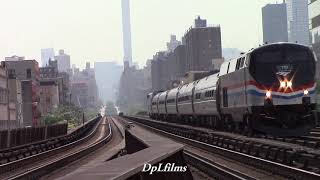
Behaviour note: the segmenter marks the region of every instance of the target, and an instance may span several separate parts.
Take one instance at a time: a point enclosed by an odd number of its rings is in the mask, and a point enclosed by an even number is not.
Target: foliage
[[[52,115],[54,114],[49,114],[43,117],[43,121],[45,124],[46,125],[50,125],[55,124],[64,120],[63,119],[61,116],[57,116],[59,117]]]
[[[65,105],[60,105],[53,113],[49,114],[46,115],[42,117],[43,121],[45,124],[46,125],[50,125],[58,123],[68,123],[68,128],[70,129],[74,128],[83,123],[83,114],[83,110],[82,109],[72,105],[64,106]],[[97,113],[97,111],[93,109],[86,109],[84,112],[85,114],[84,121],[86,121],[95,117],[96,117]]]

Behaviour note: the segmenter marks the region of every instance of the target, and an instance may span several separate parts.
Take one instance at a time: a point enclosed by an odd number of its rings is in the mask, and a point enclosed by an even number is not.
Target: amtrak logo
[[[292,72],[293,70],[293,69],[292,65],[281,65],[276,67],[277,71],[276,74],[282,76],[286,76]]]

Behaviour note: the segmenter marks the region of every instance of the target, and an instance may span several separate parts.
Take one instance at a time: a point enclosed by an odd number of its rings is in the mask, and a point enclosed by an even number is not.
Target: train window
[[[201,99],[201,93],[197,93],[195,99]]]
[[[229,61],[227,71],[226,73],[229,73],[230,63]]]
[[[178,102],[188,101],[189,100],[189,96],[182,96],[184,97],[179,97],[178,100]]]
[[[242,58],[241,59],[241,60],[239,69],[243,67],[244,65],[245,57],[244,57]]]
[[[210,90],[210,91],[205,92],[205,97],[214,97],[215,95],[215,91],[214,90]]]
[[[228,71],[228,73],[234,72],[236,70],[237,60],[231,60],[230,63]]]
[[[236,70],[240,69],[240,66],[242,58],[238,58],[240,59],[237,59],[236,68]]]

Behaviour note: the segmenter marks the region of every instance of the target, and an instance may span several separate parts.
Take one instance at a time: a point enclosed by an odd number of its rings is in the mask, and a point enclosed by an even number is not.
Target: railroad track
[[[309,135],[298,137],[278,137],[265,135],[259,134],[252,136],[252,138],[259,138],[272,140],[282,142],[294,144],[307,147],[308,148],[319,149],[320,151],[320,127],[313,128]],[[198,126],[193,126],[184,124],[183,126],[189,127],[195,129],[205,129],[206,131],[210,131],[214,133],[217,132],[218,132],[233,134],[237,132],[230,132],[213,129],[210,129],[206,127]],[[137,117],[145,119],[149,119],[149,117],[147,116],[137,116]],[[238,132],[239,136],[244,136],[243,134],[239,133]],[[172,124],[177,124],[175,123],[171,123],[167,122],[167,123]]]
[[[227,179],[246,180],[253,180],[254,178],[240,172],[227,167],[212,161],[198,155],[190,151],[184,151],[184,158],[187,163],[187,164],[191,165],[199,170],[203,171],[201,172],[205,172],[211,177],[213,177],[217,179]]]
[[[84,137],[73,142],[59,147],[54,149],[50,150],[16,161],[0,166],[1,172],[0,179],[36,179],[54,170],[62,167],[75,160],[79,159],[92,151],[96,148],[89,146],[93,144],[84,145],[89,142],[92,138],[96,136],[98,128],[101,124],[101,120],[99,120],[94,127],[90,133]],[[109,134],[113,131],[110,130]],[[110,123],[108,127],[110,128]]]
[[[45,140],[28,144],[6,149],[0,150],[0,174],[3,172],[1,169],[4,166],[11,164],[15,161],[19,161],[26,158],[30,156],[34,156],[41,153],[45,152],[67,144],[75,141],[83,137],[91,131],[95,124],[99,121],[100,117],[97,117],[87,122],[69,134],[63,136],[52,138]]]
[[[81,149],[79,149],[71,153],[68,153],[60,157],[53,160],[47,161],[38,166],[34,167],[23,173],[17,174],[8,178],[9,179],[36,179],[53,171],[62,167],[87,155],[98,149],[107,143],[112,137],[112,130],[110,122],[108,124],[109,133],[101,139]]]
[[[285,178],[294,179],[320,179],[320,175],[314,172],[310,172],[310,167],[308,168],[305,163],[299,168],[293,166],[297,157],[294,156],[299,154],[292,153],[292,156],[286,156],[288,151],[282,151],[283,149],[276,151],[283,152],[281,153],[273,153],[272,148],[268,147],[267,148],[259,147],[265,149],[264,153],[257,151],[259,146],[256,146],[249,144],[243,146],[239,146],[236,141],[216,138],[216,139],[212,138],[207,134],[203,133],[202,135],[195,137],[194,134],[186,133],[183,129],[182,131],[178,128],[168,129],[168,126],[163,126],[160,122],[150,121],[144,119],[140,119],[136,117],[126,117],[133,121],[137,122],[142,125],[166,136],[172,138],[176,140],[204,150],[211,153],[218,154],[227,158],[235,160],[246,164],[256,168],[264,170],[273,174],[279,175]],[[302,168],[308,169],[309,170],[300,169]],[[253,146],[254,147],[258,148],[254,150]],[[239,178],[233,177],[237,180]],[[303,159],[305,157],[299,157]],[[248,179],[249,177],[244,178]]]
[[[320,149],[318,148],[320,143],[319,141],[308,140],[307,138],[313,138],[311,137],[296,137],[286,138],[265,136],[261,136],[249,137],[239,134],[227,132],[217,131],[210,129],[198,127],[193,127],[188,125],[184,125],[160,121],[151,120],[147,118],[141,117],[135,117],[137,118],[146,120],[152,122],[157,122],[161,125],[165,126],[164,129],[167,127],[172,132],[184,130],[183,135],[198,138],[205,142],[209,141],[216,145],[217,143],[223,146],[236,146],[238,149],[238,151],[249,151],[245,153],[257,154],[262,158],[275,161],[289,165],[293,164],[294,165],[300,166],[305,169],[312,166],[315,168],[314,172],[320,172]],[[277,155],[284,156],[284,158],[278,158]]]

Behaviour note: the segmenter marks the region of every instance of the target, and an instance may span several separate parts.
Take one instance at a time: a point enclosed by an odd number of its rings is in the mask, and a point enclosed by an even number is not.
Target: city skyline
[[[130,5],[130,1],[128,0],[123,0],[121,1],[122,11],[122,15],[123,41],[123,61],[125,64],[126,60],[130,65],[134,64],[132,62],[132,50],[131,31],[131,24]]]
[[[25,2],[14,1],[2,2],[0,9],[0,20],[5,28],[0,35],[0,39],[4,40],[0,43],[0,58],[15,55],[26,56],[26,59],[35,59],[41,61],[40,49],[44,48],[65,49],[72,56],[71,63],[84,68],[86,61],[94,62],[98,59],[112,59],[122,65],[123,56],[121,10],[121,1],[115,1],[106,2],[101,0],[91,1],[69,1],[67,2],[58,0],[53,2],[46,1],[32,0]],[[171,34],[176,34],[178,41],[193,23],[193,19],[198,15],[206,19],[209,24],[220,24],[222,29],[222,46],[225,48],[237,48],[246,51],[262,42],[262,33],[261,8],[268,3],[275,3],[275,0],[265,0],[257,2],[253,2],[249,0],[235,1],[236,0],[226,2],[205,0],[197,1],[184,1],[180,0],[172,1],[165,0],[161,1],[140,1],[131,1],[132,46],[133,48],[133,62],[138,62],[140,66],[144,65],[147,60],[151,58],[154,52],[165,49],[167,40]],[[47,11],[48,6],[59,11],[58,13]],[[254,34],[250,37],[238,36],[236,34]],[[235,22],[246,21],[247,27]],[[246,5],[246,11],[235,7]],[[7,14],[10,14],[10,18],[5,18]],[[9,13],[14,9],[16,13]],[[165,14],[162,9],[166,8]]]

